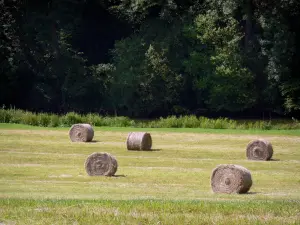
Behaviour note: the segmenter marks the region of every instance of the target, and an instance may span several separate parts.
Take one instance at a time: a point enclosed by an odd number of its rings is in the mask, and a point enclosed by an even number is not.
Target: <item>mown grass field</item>
[[[68,128],[40,128],[21,125],[0,124],[0,224],[300,224],[300,130],[282,131],[257,131],[186,129],[95,128],[94,143],[71,143],[68,136]],[[248,194],[240,195],[235,194],[229,195],[212,193],[210,186],[211,171],[218,165],[229,163],[242,165],[252,172],[253,185]],[[117,158],[119,166],[115,177],[88,177],[84,168],[85,159],[93,152],[109,152]],[[247,161],[245,151],[248,142],[259,137],[267,139],[272,143],[274,150],[273,160],[267,162]],[[128,132],[134,130],[151,131],[154,151],[127,151],[125,143]]]

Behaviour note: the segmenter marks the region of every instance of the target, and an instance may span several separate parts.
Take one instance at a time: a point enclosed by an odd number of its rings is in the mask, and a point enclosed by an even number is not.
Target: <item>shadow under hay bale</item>
[[[94,136],[94,131],[91,125],[89,124],[73,124],[69,131],[69,136],[72,142],[91,142]]]
[[[127,145],[127,149],[130,150],[151,150],[152,144],[152,139],[150,134],[145,132],[130,132],[128,135],[126,143]]]
[[[93,141],[88,142],[92,144],[93,143],[99,143],[101,141],[95,140],[91,140]]]
[[[159,151],[161,151],[161,149],[151,149],[152,152]]]
[[[89,176],[114,176],[117,170],[118,166],[117,160],[116,160],[114,156],[113,156],[108,153],[99,153],[95,152],[89,156],[88,157],[85,162],[85,167],[86,171]]]
[[[250,189],[252,185],[252,179],[250,171],[244,167],[238,165],[226,164],[222,164],[224,165],[220,165],[213,170],[211,177],[211,187],[214,193],[225,193],[229,194],[234,193],[242,194],[243,193],[247,193]]]
[[[268,161],[280,161],[280,159],[271,159]]]
[[[112,176],[117,178],[120,177],[126,177],[126,175],[114,175]]]
[[[249,161],[250,160],[257,160],[266,161],[271,159],[273,154],[273,148],[271,144],[271,143],[266,140],[262,139],[258,139],[250,142],[249,143],[247,146],[246,151],[246,155]]]

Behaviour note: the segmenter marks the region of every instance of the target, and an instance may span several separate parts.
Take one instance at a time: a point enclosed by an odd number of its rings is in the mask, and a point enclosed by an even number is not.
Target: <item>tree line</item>
[[[1,0],[0,8],[0,104],[33,111],[63,113],[74,111],[81,113],[94,112],[102,114],[126,116],[138,118],[148,118],[169,115],[233,115],[269,112],[280,114],[297,115],[300,109],[300,2],[296,0],[240,0],[125,0],[121,1],[107,0],[42,0],[37,2],[30,0]]]

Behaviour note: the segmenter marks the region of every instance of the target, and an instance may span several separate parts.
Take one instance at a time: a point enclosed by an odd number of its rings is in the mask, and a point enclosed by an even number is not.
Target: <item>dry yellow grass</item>
[[[107,131],[96,129],[93,143],[74,143],[69,140],[68,130],[22,130],[0,129],[0,204],[1,210],[0,219],[25,224],[37,224],[42,221],[46,224],[73,224],[76,220],[80,224],[106,224],[109,220],[116,224],[121,224],[125,221],[129,224],[156,224],[160,221],[164,224],[210,224],[214,223],[233,224],[258,224],[266,222],[272,224],[296,224],[300,214],[300,165],[299,136],[232,134],[225,133],[219,134],[179,133],[151,131],[154,151],[127,151],[126,146],[126,138],[130,129],[119,131]],[[219,164],[236,164],[244,166],[251,171],[253,182],[249,195],[235,195],[213,194],[210,185],[211,171]],[[86,174],[84,163],[87,156],[94,152],[108,152],[115,156],[118,161],[118,170],[115,177],[91,177]],[[249,141],[261,137],[267,139],[272,143],[274,150],[273,161],[249,161],[246,157],[246,147]],[[54,216],[63,211],[67,217]],[[100,213],[99,208],[109,211],[104,215]],[[42,210],[34,210],[48,208],[48,215]],[[39,216],[37,212],[44,212],[44,217]],[[95,212],[96,217],[91,216],[91,212]],[[57,199],[62,199],[58,202],[51,203]],[[64,209],[67,204],[70,208]],[[140,202],[135,202],[137,198]]]

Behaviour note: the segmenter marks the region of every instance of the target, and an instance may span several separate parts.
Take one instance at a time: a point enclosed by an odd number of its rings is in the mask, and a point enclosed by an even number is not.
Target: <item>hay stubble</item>
[[[246,199],[250,198],[259,199],[265,199],[266,193],[275,193],[266,198],[270,199],[300,199],[300,182],[294,177],[299,177],[300,163],[299,141],[300,137],[267,136],[274,146],[285,146],[275,152],[280,161],[268,161],[262,163],[245,159],[245,145],[252,139],[258,137],[254,135],[206,134],[161,132],[151,132],[151,136],[155,139],[153,149],[162,149],[158,151],[125,151],[124,143],[130,130],[120,131],[105,131],[97,128],[94,136],[101,137],[101,141],[88,144],[82,143],[74,145],[65,134],[67,130],[36,130],[32,131],[20,130],[1,130],[5,135],[0,137],[0,163],[5,164],[0,168],[2,178],[0,186],[1,196],[11,197],[20,196],[27,198],[35,197],[52,198],[134,199],[153,198],[174,199],[178,200],[185,199],[208,199],[212,200],[216,198],[211,191],[209,179],[212,171],[217,165],[227,163],[236,163],[244,166],[250,170],[253,175],[254,186],[250,190],[259,194],[228,197],[221,196],[217,199]],[[91,177],[87,175],[83,165],[88,154],[99,151],[108,152],[117,157],[119,165],[117,175],[125,175],[117,177]],[[106,181],[111,185],[91,185],[84,182],[91,182],[96,181]],[[27,185],[27,180],[43,180],[49,182]],[[126,190],[119,185],[114,186],[115,182],[124,183]],[[62,174],[69,174],[73,177],[58,177]],[[53,140],[41,145],[44,139]],[[63,183],[67,180],[76,182],[71,184]],[[139,184],[148,184],[142,189]],[[163,185],[163,190],[154,184]],[[43,164],[35,167],[29,164]],[[200,145],[202,141],[206,141],[204,145]],[[280,183],[280,187],[276,184]],[[284,191],[286,195],[282,195]]]

